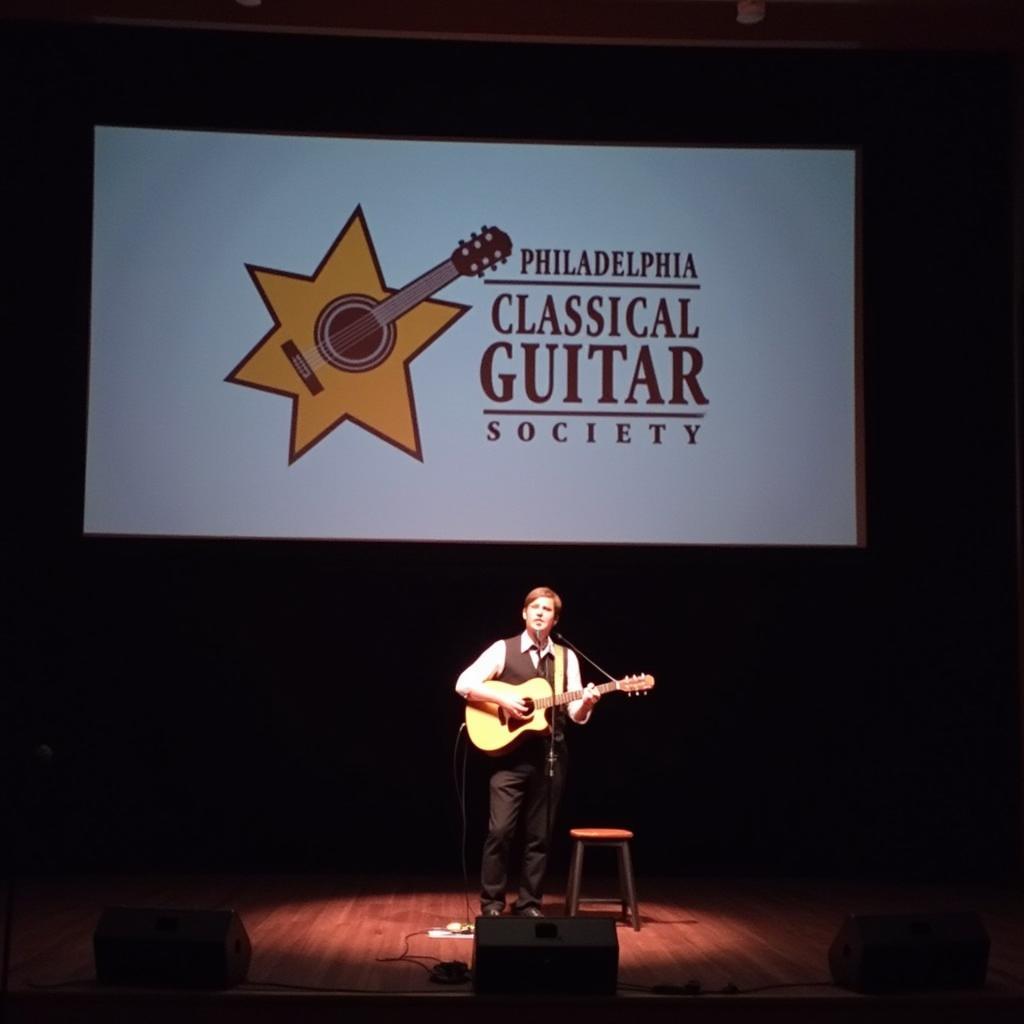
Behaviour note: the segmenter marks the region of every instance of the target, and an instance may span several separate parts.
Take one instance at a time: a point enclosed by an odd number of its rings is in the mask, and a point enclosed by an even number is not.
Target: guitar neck
[[[540,709],[568,704],[583,697],[585,692],[582,688],[553,695],[549,697],[537,698],[533,701],[535,707]],[[613,681],[595,686],[598,693],[603,694],[619,689],[621,681]]]
[[[448,259],[409,283],[396,293],[378,304],[371,312],[372,317],[381,327],[399,318],[415,306],[460,276],[452,260]]]

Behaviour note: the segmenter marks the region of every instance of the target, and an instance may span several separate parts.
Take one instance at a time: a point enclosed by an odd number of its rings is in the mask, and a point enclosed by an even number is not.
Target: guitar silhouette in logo
[[[386,286],[361,208],[356,209],[312,277],[251,265],[247,268],[276,324],[227,377],[227,381],[290,397],[293,404],[289,463],[294,462],[342,422],[351,419],[366,430],[422,461],[409,363],[472,307],[431,298],[461,276],[477,276],[506,261],[513,247],[509,236],[497,228],[485,226],[457,245],[447,258],[396,291]]]

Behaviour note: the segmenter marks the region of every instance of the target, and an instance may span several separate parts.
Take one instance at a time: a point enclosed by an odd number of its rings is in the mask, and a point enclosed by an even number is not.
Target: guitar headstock
[[[508,235],[496,227],[483,226],[479,233],[473,233],[468,241],[460,241],[459,246],[451,253],[451,260],[459,274],[466,276],[482,275],[484,271],[505,262],[512,252],[512,242]]]
[[[654,688],[655,684],[655,680],[653,676],[649,675],[637,675],[635,676],[630,676],[618,681],[617,689],[629,695],[646,692]]]

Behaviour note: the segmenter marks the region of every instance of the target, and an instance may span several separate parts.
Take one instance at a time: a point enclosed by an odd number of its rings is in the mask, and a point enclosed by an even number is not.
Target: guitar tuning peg
[[[482,225],[480,230],[483,233],[487,232],[488,229],[486,225]]]
[[[458,243],[460,247],[464,247],[466,243],[464,239],[460,239]]]

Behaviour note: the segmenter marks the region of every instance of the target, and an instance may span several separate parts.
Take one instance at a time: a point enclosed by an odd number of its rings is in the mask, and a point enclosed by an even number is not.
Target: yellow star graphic
[[[471,307],[426,298],[458,275],[447,260],[397,292],[385,285],[362,209],[358,206],[311,277],[260,267],[247,267],[276,324],[225,378],[231,382],[290,397],[293,403],[289,463],[293,463],[343,421],[350,420],[421,461],[422,456],[409,363]]]

